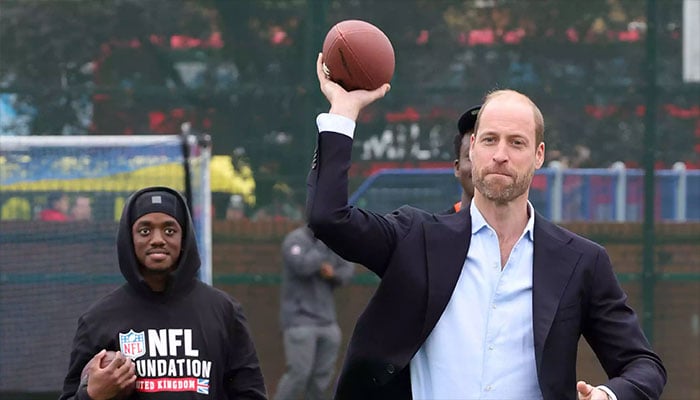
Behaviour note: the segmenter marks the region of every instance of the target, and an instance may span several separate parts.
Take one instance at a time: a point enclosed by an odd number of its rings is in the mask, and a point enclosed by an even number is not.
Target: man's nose
[[[495,150],[493,154],[493,160],[498,163],[502,163],[507,161],[508,159],[508,152],[506,143],[502,142],[498,143]]]
[[[162,232],[158,230],[155,230],[153,234],[151,242],[154,244],[160,244],[165,243],[165,241]]]

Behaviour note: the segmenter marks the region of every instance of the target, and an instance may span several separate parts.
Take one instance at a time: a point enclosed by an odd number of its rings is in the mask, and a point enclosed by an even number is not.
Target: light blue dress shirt
[[[431,333],[412,360],[410,366],[412,392],[414,400],[429,399],[435,400],[480,399],[542,399],[536,372],[532,308],[532,287],[534,210],[528,201],[530,216],[522,235],[513,248],[505,266],[501,268],[499,240],[494,229],[489,226],[475,205],[471,203],[472,235],[469,250],[454,291],[445,310]],[[438,264],[429,268],[441,268]]]

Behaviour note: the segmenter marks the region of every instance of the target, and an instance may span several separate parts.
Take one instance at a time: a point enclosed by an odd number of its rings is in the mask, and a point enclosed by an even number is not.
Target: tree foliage
[[[102,46],[118,41],[138,40],[147,45],[151,36],[169,36],[176,33],[185,33],[197,37],[211,31],[211,17],[206,8],[199,6],[196,1],[174,0],[104,0],[90,1],[68,0],[62,1],[40,0],[7,0],[0,3],[0,82],[2,91],[19,94],[19,103],[28,105],[32,112],[31,133],[38,134],[77,133],[86,128],[80,110],[89,105],[89,96],[94,85],[91,74],[93,64],[100,54]]]

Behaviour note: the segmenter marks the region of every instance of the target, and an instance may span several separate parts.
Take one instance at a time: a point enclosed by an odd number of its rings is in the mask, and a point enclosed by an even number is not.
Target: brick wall
[[[654,294],[653,345],[664,361],[669,373],[669,381],[663,399],[681,399],[700,398],[700,284],[697,276],[700,272],[700,224],[656,224],[656,272],[668,274],[656,284]],[[227,291],[243,304],[252,329],[269,392],[273,395],[279,379],[283,373],[285,365],[281,334],[278,323],[279,287],[276,280],[266,278],[278,276],[281,266],[280,243],[285,233],[293,229],[297,224],[230,223],[226,221],[217,221],[214,225],[213,262],[215,285]],[[641,283],[637,278],[642,273],[642,226],[638,224],[568,224],[567,228],[605,245],[631,304],[641,317],[643,310]],[[338,290],[336,298],[340,325],[343,332],[343,350],[355,321],[374,291],[375,285],[358,283]],[[582,340],[580,347],[578,377],[593,382],[605,381],[605,375],[587,344]],[[233,274],[240,274],[241,283],[237,283]],[[357,273],[366,273],[366,269],[359,267]],[[696,274],[694,279],[689,278],[687,274]]]

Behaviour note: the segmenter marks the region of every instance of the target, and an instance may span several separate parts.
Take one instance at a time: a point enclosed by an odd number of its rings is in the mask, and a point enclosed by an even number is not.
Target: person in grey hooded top
[[[60,399],[100,399],[113,398],[127,387],[136,387],[130,398],[151,399],[266,399],[266,391],[256,351],[240,304],[225,293],[196,279],[200,263],[191,217],[184,198],[175,190],[165,187],[149,187],[136,192],[126,202],[118,228],[117,245],[119,268],[126,282],[91,306],[79,319],[63,389]],[[115,359],[103,369],[99,363],[105,355],[104,350],[117,351]],[[87,384],[81,384],[81,373],[90,359],[95,360],[87,370]]]
[[[333,290],[351,279],[355,265],[340,257],[314,236],[308,227],[302,226],[288,233],[282,244],[282,254],[284,264],[280,315],[287,365],[287,371],[280,380],[275,397],[276,400],[287,400],[298,399],[301,394],[304,399],[321,399],[329,396],[324,392],[329,386],[341,341],[341,333],[336,321],[336,314]]]

